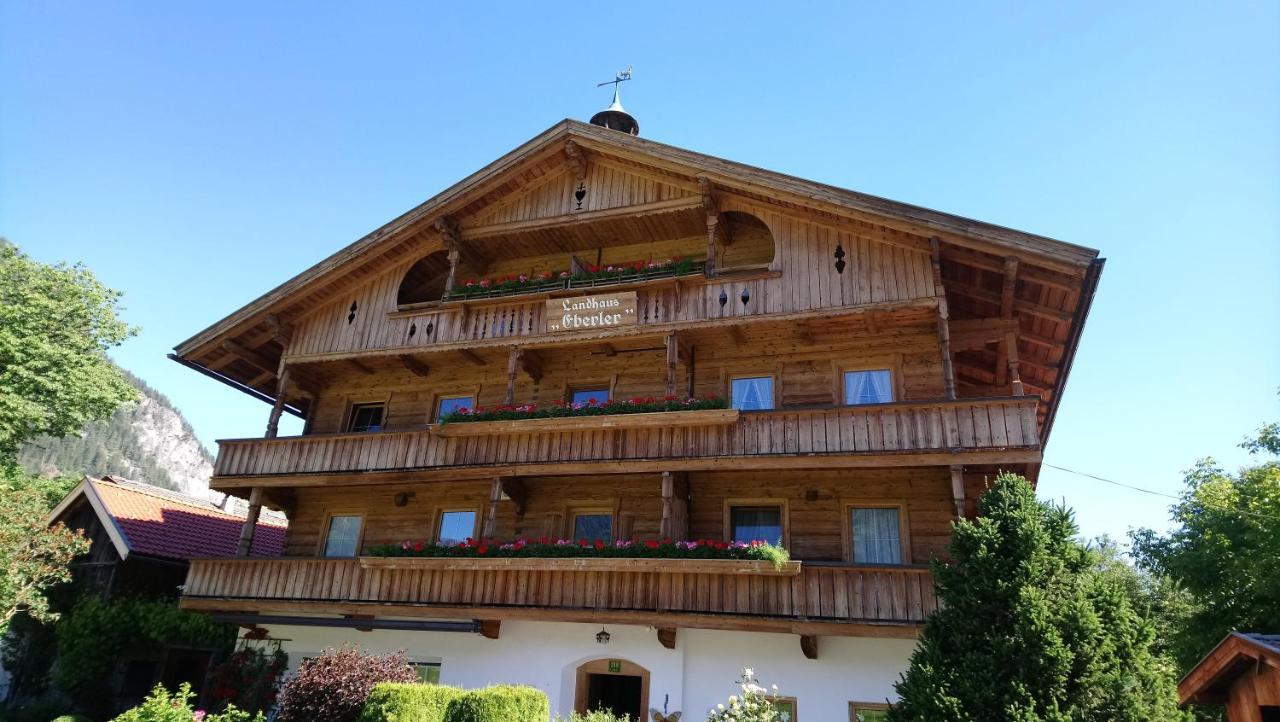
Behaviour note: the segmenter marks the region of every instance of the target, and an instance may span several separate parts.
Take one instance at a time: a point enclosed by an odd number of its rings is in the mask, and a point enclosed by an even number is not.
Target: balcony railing
[[[683,428],[675,415],[705,412],[670,412],[672,423],[663,427],[614,428],[608,415],[599,417],[599,429],[541,430],[536,422],[503,422],[514,425],[504,433],[456,436],[432,426],[411,430],[220,441],[214,477],[259,476],[319,473],[336,474],[376,471],[445,469],[470,466],[535,465],[597,462],[687,460],[697,469],[697,461],[730,457],[776,458],[833,455],[999,450],[1038,450],[1035,396],[948,401],[908,402],[862,406],[804,408],[742,413],[734,423]],[[529,423],[527,432],[518,431],[520,423]]]
[[[345,613],[358,607],[363,614],[373,611],[368,605],[384,605],[387,616],[400,614],[395,607],[410,605],[426,609],[418,614],[447,617],[558,619],[564,621],[600,619],[590,614],[636,614],[638,623],[652,623],[653,615],[723,615],[751,620],[851,624],[919,624],[938,606],[928,568],[795,563],[789,570],[751,569],[738,562],[723,562],[723,569],[702,560],[663,560],[661,565],[639,564],[631,568],[618,559],[607,570],[589,565],[576,567],[562,563],[582,560],[520,560],[550,562],[543,569],[528,563],[504,567],[489,559],[436,559],[390,560],[383,558],[326,559],[318,558],[239,559],[192,559],[184,593],[183,607],[208,611],[321,611]]]

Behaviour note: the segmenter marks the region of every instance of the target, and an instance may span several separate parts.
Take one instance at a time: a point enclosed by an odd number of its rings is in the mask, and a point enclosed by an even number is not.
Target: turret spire
[[[610,84],[614,84],[614,91],[612,103],[605,109],[595,114],[590,120],[591,124],[624,132],[633,135],[638,135],[639,126],[637,121],[633,116],[626,112],[621,103],[619,87],[621,82],[630,81],[632,74],[632,69],[630,65],[628,68],[617,73],[614,80],[597,84],[597,88]]]

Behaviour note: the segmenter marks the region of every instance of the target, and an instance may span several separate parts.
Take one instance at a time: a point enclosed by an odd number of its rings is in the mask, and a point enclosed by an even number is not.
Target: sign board
[[[611,673],[621,673],[622,669],[622,664],[621,660],[609,660],[608,665],[608,671]]]
[[[546,300],[546,333],[596,330],[637,325],[637,294],[633,291],[620,293],[600,294]]]

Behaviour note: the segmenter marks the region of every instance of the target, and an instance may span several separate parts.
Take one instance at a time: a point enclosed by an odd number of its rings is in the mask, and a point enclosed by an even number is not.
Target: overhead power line
[[[1172,499],[1176,501],[1181,501],[1182,497],[1166,493],[1144,488],[1102,477],[1096,475],[1042,462],[1043,466],[1076,475],[1146,494]],[[1202,502],[1204,506],[1222,511],[1263,519],[1280,522],[1280,516],[1259,513],[1231,507],[1209,504]]]

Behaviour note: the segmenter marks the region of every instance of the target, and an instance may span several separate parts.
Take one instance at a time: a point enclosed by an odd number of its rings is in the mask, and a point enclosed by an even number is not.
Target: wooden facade
[[[213,487],[285,510],[291,518],[285,560],[201,560],[192,570],[183,604],[208,611],[608,621],[818,634],[911,635],[935,604],[926,563],[943,552],[955,516],[972,514],[986,481],[1004,468],[1035,477],[1102,264],[1093,250],[739,165],[568,120],[175,348],[174,359],[273,404],[265,438],[220,440]],[[668,566],[494,568],[480,560],[387,567],[359,554],[371,545],[437,537],[444,512],[474,511],[475,534],[502,539],[571,535],[575,512],[608,515],[614,539],[731,538],[730,509],[755,505],[781,510],[783,543],[798,562],[784,575],[674,563]],[[437,423],[450,399],[483,406],[564,403],[583,389],[612,398],[732,396],[735,378],[767,379],[768,397],[753,408],[493,422]],[[855,565],[851,511],[858,508],[896,509],[901,555],[894,566]],[[335,515],[360,518],[355,559],[323,559],[326,531]],[[582,269],[686,258],[683,271],[585,281]],[[561,323],[558,309],[606,295],[625,311],[612,322]],[[848,397],[848,375],[869,370],[890,379],[872,404]],[[547,279],[522,292],[469,294],[479,280],[511,276]],[[302,436],[277,437],[283,412],[306,418]]]
[[[1272,722],[1280,718],[1280,634],[1254,634],[1233,632],[1226,637],[1197,664],[1179,683],[1179,697],[1182,705],[1225,706],[1227,722]]]

